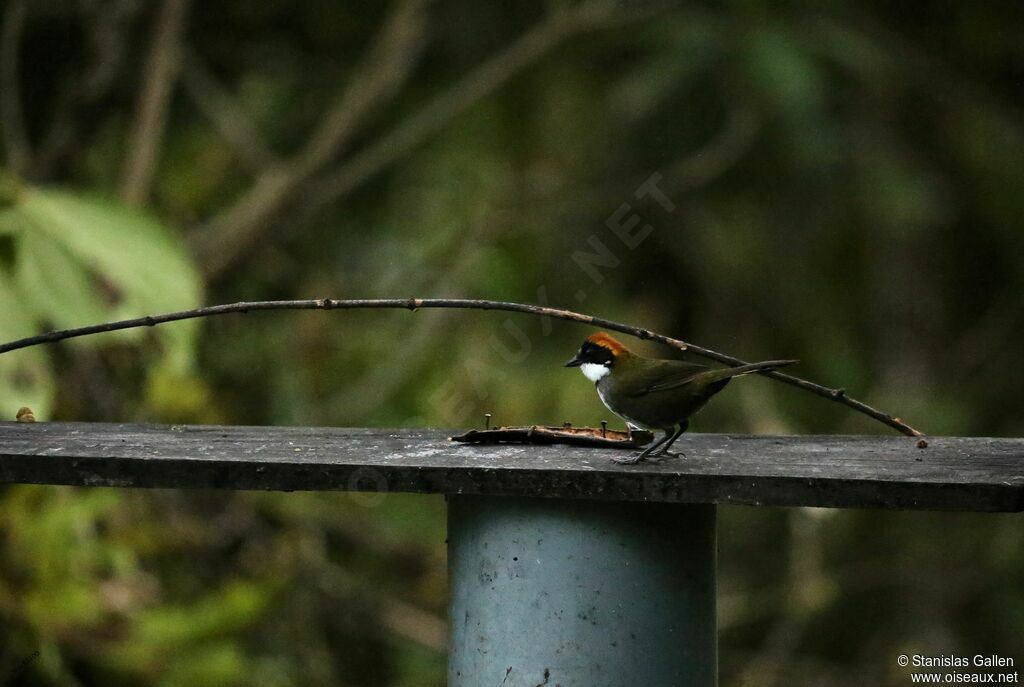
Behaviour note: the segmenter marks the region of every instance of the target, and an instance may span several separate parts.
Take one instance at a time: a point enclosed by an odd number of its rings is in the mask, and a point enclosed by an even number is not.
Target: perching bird
[[[593,382],[604,405],[631,425],[651,430],[660,429],[666,433],[664,437],[634,457],[614,460],[619,463],[634,464],[652,455],[663,455],[688,426],[688,419],[705,405],[712,396],[723,389],[733,377],[794,364],[797,360],[773,360],[735,367],[711,369],[703,365],[675,360],[651,359],[635,354],[607,333],[601,332],[590,336],[582,345],[574,358],[566,363],[566,367],[580,367],[584,375]]]

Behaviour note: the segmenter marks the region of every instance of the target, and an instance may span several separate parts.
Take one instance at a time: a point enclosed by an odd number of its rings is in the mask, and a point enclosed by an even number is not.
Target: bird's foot
[[[683,452],[664,451],[666,452],[661,452],[654,455],[660,458],[676,458],[680,457],[685,458],[686,454]]]

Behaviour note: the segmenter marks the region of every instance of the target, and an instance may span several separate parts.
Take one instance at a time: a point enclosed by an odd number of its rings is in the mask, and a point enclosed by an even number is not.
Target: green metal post
[[[716,515],[714,506],[468,496],[449,496],[448,513],[450,600],[449,687],[627,687],[713,687],[717,682],[717,644],[715,611]]]

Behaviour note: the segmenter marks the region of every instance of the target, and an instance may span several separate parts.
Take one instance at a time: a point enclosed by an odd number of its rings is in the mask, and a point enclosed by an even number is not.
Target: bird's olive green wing
[[[626,395],[636,397],[680,387],[693,381],[694,377],[709,370],[707,366],[682,361],[666,360],[637,360],[626,377],[628,381],[621,384],[622,390]]]

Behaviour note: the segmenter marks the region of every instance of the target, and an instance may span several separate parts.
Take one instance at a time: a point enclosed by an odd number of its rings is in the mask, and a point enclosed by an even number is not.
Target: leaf
[[[121,497],[114,489],[97,489],[75,492],[68,488],[43,488],[33,485],[16,485],[0,504],[0,518],[9,527],[5,533],[10,545],[5,555],[20,573],[18,597],[26,615],[34,625],[56,633],[96,622],[103,613],[103,601],[92,586],[94,582],[108,576],[112,544],[96,545],[95,531],[88,526],[116,510]]]
[[[55,385],[49,361],[44,349],[38,348],[29,348],[0,355],[0,420],[13,420],[18,409],[24,405],[32,408],[37,418],[42,419],[49,416]],[[18,295],[8,274],[0,269],[0,303],[4,304],[3,315],[0,319],[0,340],[5,341],[22,338],[36,333],[35,319]]]
[[[15,278],[25,303],[30,305],[38,317],[55,326],[62,328],[103,321],[108,312],[98,291],[96,278],[62,246],[40,231],[28,231],[20,239],[18,258],[15,264]]]
[[[0,235],[11,234],[24,230],[27,226],[23,216],[19,212],[16,208],[8,207],[0,211]]]
[[[174,241],[170,232],[148,215],[112,203],[67,192],[20,187],[11,204],[0,210],[0,247],[5,247],[0,262],[0,299],[5,303],[4,316],[0,321],[0,340],[6,341],[36,334],[44,327],[66,328],[194,307],[201,301],[199,277],[181,244]],[[31,406],[40,420],[49,414],[54,385],[50,364],[42,349],[25,349],[0,356],[0,419],[12,419],[20,406]],[[155,330],[165,346],[161,367],[176,376],[187,376],[191,366],[197,322],[186,322]],[[144,336],[143,330],[127,330],[96,338],[91,337],[75,341],[76,345],[94,346],[113,337],[136,342]]]
[[[220,424],[228,421],[216,405],[214,392],[204,377],[196,372],[182,372],[165,361],[152,366],[147,374],[144,413],[150,417],[159,417],[163,422],[210,424]]]
[[[816,114],[821,109],[825,86],[821,74],[806,46],[787,31],[768,27],[758,30],[744,48],[748,67],[761,91],[782,110],[791,115],[804,116],[809,113]]]
[[[70,327],[195,307],[201,300],[200,278],[182,245],[150,215],[105,201],[58,190],[25,189],[16,208],[20,221],[20,251],[16,273],[17,285],[39,316],[58,327]],[[183,322],[157,330],[175,367],[187,369],[198,323]],[[144,332],[137,330],[117,334],[125,339],[138,340]]]
[[[106,656],[111,668],[121,671],[138,671],[150,666],[175,662],[175,657],[183,655],[191,656],[223,637],[237,633],[258,622],[272,599],[274,583],[256,583],[239,580],[228,580],[224,585],[200,598],[185,602],[166,602],[161,605],[140,609],[133,615],[122,640],[112,647]],[[207,684],[205,679],[187,684]]]

